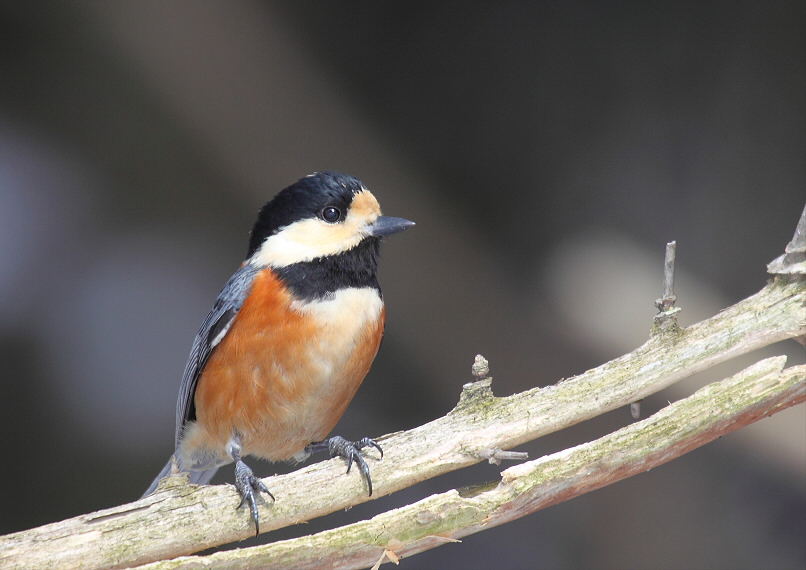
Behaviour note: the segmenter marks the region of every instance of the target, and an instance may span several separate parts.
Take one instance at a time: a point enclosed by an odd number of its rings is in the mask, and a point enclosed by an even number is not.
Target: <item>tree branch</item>
[[[500,481],[431,496],[416,503],[381,514],[371,519],[313,535],[244,549],[219,552],[206,557],[191,556],[142,566],[139,570],[186,570],[212,567],[233,570],[285,568],[309,570],[366,568],[386,558],[397,560],[516,519],[661,465],[739,428],[806,400],[806,365],[783,369],[786,357],[775,357],[760,362],[723,381],[706,386],[691,396],[670,405],[648,418],[591,442],[506,469]]]
[[[501,451],[639,400],[679,380],[736,356],[788,338],[806,337],[806,282],[796,269],[800,259],[786,259],[788,269],[759,292],[709,319],[688,328],[653,326],[650,340],[634,351],[574,378],[503,398],[493,397],[490,377],[464,386],[458,405],[445,416],[415,429],[378,438],[386,453],[384,461],[373,461],[374,497],[380,497],[438,475],[501,455]],[[252,536],[253,527],[246,513],[234,508],[239,498],[231,485],[191,487],[181,475],[164,480],[156,493],[137,502],[0,537],[0,568],[115,568],[130,567],[187,554]],[[504,512],[528,512],[571,497],[564,494],[569,489],[580,489],[576,495],[609,483],[618,474],[628,476],[665,461],[709,440],[699,431],[659,452],[655,446],[641,447],[642,429],[665,442],[692,422],[680,402],[648,419],[591,443],[506,470],[502,482],[476,490],[444,494],[449,502],[473,498],[481,509],[489,499],[497,506],[485,515],[486,524],[505,522]],[[290,474],[264,479],[278,500],[261,509],[261,529],[267,531],[291,525],[369,500],[363,479],[355,472],[345,477],[342,459],[314,464]],[[770,384],[782,399],[748,405],[752,408],[712,407],[706,415],[717,415],[713,430],[742,425],[742,418],[754,417],[773,412],[775,406],[791,405],[802,400],[802,386],[792,393],[771,379],[804,375],[799,366],[778,376],[760,376],[758,390]],[[379,545],[404,555],[417,545],[437,544],[441,538],[404,539],[405,525],[374,541],[363,538],[377,558]],[[462,508],[438,516],[429,532],[441,530],[447,519],[456,517],[460,525],[445,529],[446,536],[460,536],[479,530],[484,525]],[[548,467],[552,458],[571,456],[591,459],[569,486],[568,473]],[[605,439],[625,447],[611,458],[600,445]],[[657,433],[651,425],[660,415],[670,431]],[[624,458],[624,465],[608,472],[614,456]],[[424,510],[422,525],[429,526],[430,511]],[[415,514],[422,502],[405,508]],[[778,371],[784,364],[774,360]]]

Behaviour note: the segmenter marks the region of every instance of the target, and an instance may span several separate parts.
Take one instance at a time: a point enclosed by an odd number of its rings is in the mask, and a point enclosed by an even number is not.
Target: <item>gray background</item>
[[[172,451],[173,411],[178,383],[193,336],[220,288],[245,255],[248,232],[258,208],[278,190],[313,170],[336,169],[358,176],[373,190],[388,214],[414,219],[417,227],[385,243],[380,277],[388,307],[388,327],[381,355],[336,432],[351,438],[413,428],[453,407],[477,352],[489,358],[498,396],[556,382],[631,350],[646,340],[660,287],[664,243],[678,240],[678,296],[684,324],[698,321],[758,290],[766,283],[765,267],[790,239],[805,200],[806,6],[803,2],[531,2],[147,2],[5,2],[0,5],[0,355],[3,365],[0,399],[0,533],[19,530],[137,499]],[[806,414],[802,406],[720,440],[656,470],[403,562],[406,568],[754,568],[803,568],[806,563]],[[329,517],[262,537],[267,541],[342,524],[460,485],[495,480],[502,469],[485,463]],[[533,458],[597,437],[632,421],[624,408],[523,447]],[[760,357],[762,352],[660,393],[644,402],[645,415]],[[791,363],[805,361],[803,348],[790,341],[763,353],[789,353]],[[261,476],[290,467],[253,463]],[[216,480],[232,481],[230,468]]]

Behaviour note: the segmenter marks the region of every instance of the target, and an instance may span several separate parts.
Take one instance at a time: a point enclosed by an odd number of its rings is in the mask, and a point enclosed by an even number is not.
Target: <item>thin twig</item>
[[[675,298],[674,293],[675,260],[676,250],[676,240],[666,244],[664,270],[663,305],[662,310],[667,310],[674,305]]]
[[[676,246],[676,241],[672,241],[666,244],[664,262],[664,274],[662,296],[655,301],[655,306],[659,310],[659,314],[654,317],[654,322],[653,333],[657,334],[665,331],[669,329],[676,330],[678,326],[676,314],[680,312],[680,308],[675,308],[676,298],[674,290]],[[635,419],[639,419],[641,414],[641,399],[630,403],[630,408],[631,416]]]
[[[674,293],[675,264],[676,248],[676,240],[666,244],[664,267],[664,276],[662,297],[654,302],[660,313],[655,316],[656,330],[661,331],[677,328],[677,314],[681,310],[675,307],[676,297]]]

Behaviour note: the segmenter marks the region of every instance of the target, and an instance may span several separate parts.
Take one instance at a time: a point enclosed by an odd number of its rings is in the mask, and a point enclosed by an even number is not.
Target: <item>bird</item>
[[[143,496],[153,494],[160,480],[171,473],[174,460],[179,470],[189,472],[190,483],[207,484],[219,467],[235,462],[235,486],[241,498],[238,508],[248,504],[256,535],[260,533],[258,501],[261,492],[275,498],[242,458],[248,455],[271,461],[304,461],[312,452],[325,451],[348,460],[347,474],[355,461],[373,494],[369,468],[360,450],[375,447],[383,458],[383,449],[368,436],[352,442],[340,436],[327,437],[346,409],[364,379],[380,347],[385,325],[385,305],[377,277],[380,240],[415,225],[410,220],[382,215],[378,201],[360,180],[335,171],[314,172],[279,192],[261,208],[250,235],[246,259],[225,284],[194,339],[177,398],[174,454]]]

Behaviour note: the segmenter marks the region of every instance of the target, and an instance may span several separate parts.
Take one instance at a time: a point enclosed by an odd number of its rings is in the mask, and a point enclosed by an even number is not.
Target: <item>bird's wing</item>
[[[187,422],[195,419],[196,412],[194,400],[198,379],[211,353],[226,335],[248,294],[256,275],[262,268],[246,263],[229,279],[217,298],[213,308],[207,316],[195,338],[183,375],[176,407],[176,446],[178,447],[183,428]]]

